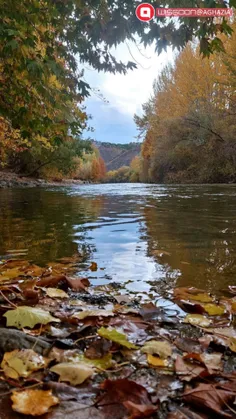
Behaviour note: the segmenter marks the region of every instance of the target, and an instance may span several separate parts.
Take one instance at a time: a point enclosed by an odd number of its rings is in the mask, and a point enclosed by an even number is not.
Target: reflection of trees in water
[[[223,288],[229,284],[235,283],[236,265],[236,238],[234,233],[236,229],[236,223],[234,217],[234,205],[229,205],[226,199],[220,198],[216,201],[208,196],[204,196],[188,199],[182,199],[172,196],[158,202],[150,200],[149,205],[143,210],[146,222],[147,230],[148,255],[154,257],[158,263],[162,265],[166,273],[166,279],[176,283],[176,286],[195,286],[200,288],[219,289]]]
[[[80,196],[69,196],[62,192],[54,191],[50,192],[42,189],[19,189],[15,190],[5,190],[1,192],[0,199],[0,254],[4,255],[9,249],[28,249],[27,257],[35,261],[43,263],[49,262],[61,257],[70,256],[76,253],[78,249],[78,245],[74,240],[74,226],[82,224],[85,222],[96,220],[100,213],[102,205],[102,199],[87,199]],[[85,244],[80,246],[83,251],[89,252],[89,246]]]

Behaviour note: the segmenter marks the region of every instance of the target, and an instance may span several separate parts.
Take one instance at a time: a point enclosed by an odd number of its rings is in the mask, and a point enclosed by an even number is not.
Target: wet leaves
[[[21,377],[27,378],[33,372],[45,368],[48,364],[48,360],[31,349],[22,350],[13,350],[15,351],[5,353],[1,364],[1,368],[3,369],[5,376],[13,379],[17,379]]]
[[[155,341],[153,340],[146,343],[141,350],[143,352],[152,355],[159,355],[160,358],[165,359],[166,359],[172,355],[172,348],[170,344],[166,341]]]
[[[40,308],[30,307],[26,306],[22,306],[12,310],[10,310],[5,313],[4,316],[7,320],[7,327],[12,326],[21,329],[25,327],[33,328],[36,324],[45,324],[53,322],[60,322],[60,320],[54,317],[48,312]]]
[[[51,390],[44,391],[40,390],[27,389],[23,391],[13,391],[11,398],[13,404],[12,406],[13,410],[22,414],[35,416],[39,416],[48,412],[51,407],[56,405],[59,403],[59,399],[53,395]]]
[[[113,404],[118,407],[120,403],[125,407],[130,419],[135,419],[148,417],[157,411],[158,407],[152,404],[151,400],[146,389],[142,386],[138,384],[133,381],[126,379],[119,379],[117,380],[105,380],[101,385],[101,387],[105,392],[104,396],[98,401],[97,405],[102,406],[108,404]]]
[[[69,296],[65,291],[55,288],[47,288],[46,291],[46,293],[49,297],[54,298],[69,298]]]
[[[11,410],[11,397],[15,411],[25,415],[41,416],[46,412],[46,419],[88,419],[92,417],[102,419],[144,418],[159,415],[165,419],[205,419],[217,416],[235,418],[236,376],[234,371],[236,347],[236,332],[233,326],[236,309],[236,297],[228,294],[218,299],[203,290],[195,288],[176,288],[173,301],[159,298],[156,304],[150,301],[144,304],[132,294],[117,295],[117,287],[111,286],[90,287],[89,279],[78,277],[77,273],[80,268],[74,259],[67,258],[42,269],[25,261],[10,261],[0,265],[1,317],[0,347],[3,355],[0,374],[0,383],[5,382],[9,390],[0,402],[4,405],[7,400]],[[87,269],[95,272],[98,268],[93,262]],[[231,286],[230,293],[234,295],[235,289]],[[37,386],[37,390],[30,388],[32,384]],[[19,418],[15,412],[11,418]],[[7,318],[7,329],[4,325]]]
[[[218,414],[218,415],[226,418],[230,418],[232,417],[231,413],[227,413],[224,409],[228,407],[226,406],[235,399],[235,392],[230,391],[221,389],[220,386],[209,384],[204,384],[200,383],[195,389],[188,391],[183,394],[183,400],[189,404],[196,407],[201,409],[205,408],[210,414]]]
[[[74,313],[73,316],[73,317],[81,320],[87,317],[98,317],[103,316],[107,317],[114,316],[114,312],[111,310],[85,310],[78,313]]]
[[[198,314],[189,314],[185,317],[184,322],[187,323],[188,323],[194,326],[209,327],[212,323],[212,321],[206,317],[202,315]]]
[[[132,343],[128,341],[125,335],[119,332],[115,329],[109,328],[105,328],[103,327],[98,330],[99,337],[100,336],[127,348],[130,349],[138,349],[138,347]]]
[[[60,381],[69,382],[69,383],[74,385],[78,385],[82,383],[88,378],[92,376],[94,372],[94,369],[90,366],[84,363],[76,362],[64,362],[66,363],[61,363],[56,365],[50,369],[53,372],[59,375],[60,377]]]

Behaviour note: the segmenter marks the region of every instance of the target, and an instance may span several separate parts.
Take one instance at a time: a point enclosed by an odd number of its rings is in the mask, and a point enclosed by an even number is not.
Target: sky
[[[137,69],[128,71],[126,75],[104,73],[85,66],[84,80],[89,83],[92,88],[99,89],[105,100],[100,99],[99,94],[93,93],[86,101],[87,113],[93,116],[90,125],[96,130],[89,135],[97,141],[101,141],[115,143],[128,143],[133,141],[137,141],[136,137],[138,133],[133,118],[135,113],[142,115],[142,104],[146,102],[152,93],[152,88],[153,82],[160,72],[164,65],[173,60],[173,54],[171,50],[162,53],[158,56],[153,47],[149,47],[145,49],[138,47],[133,43],[119,45],[114,52],[114,55],[123,62],[136,60]]]

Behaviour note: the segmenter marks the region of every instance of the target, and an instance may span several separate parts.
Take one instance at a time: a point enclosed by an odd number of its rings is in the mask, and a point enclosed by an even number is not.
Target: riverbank
[[[0,173],[0,188],[23,187],[27,187],[50,186],[58,186],[77,185],[89,183],[88,181],[77,180],[73,179],[56,180],[37,179],[37,178],[22,176],[18,176],[20,175],[7,171],[3,171],[1,172]]]

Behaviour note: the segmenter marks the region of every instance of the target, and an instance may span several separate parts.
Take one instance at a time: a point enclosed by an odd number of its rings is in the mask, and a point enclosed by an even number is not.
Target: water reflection
[[[36,263],[44,264],[66,256],[71,256],[81,249],[86,249],[88,257],[81,274],[88,276],[93,284],[106,284],[110,281],[123,282],[129,290],[147,292],[151,290],[158,291],[164,294],[174,286],[196,286],[216,292],[235,282],[236,266],[236,221],[235,217],[236,189],[234,185],[195,186],[189,185],[176,186],[136,185],[86,185],[71,188],[37,189],[9,189],[0,191],[0,254],[2,258],[11,257],[11,251],[19,250],[22,256],[32,260]],[[98,271],[88,273],[87,268],[92,260],[98,263]]]

